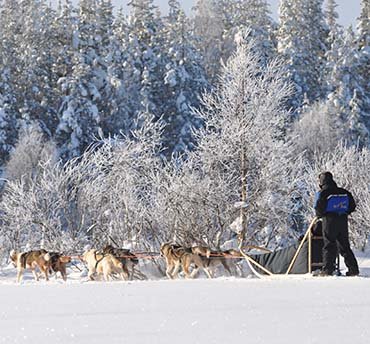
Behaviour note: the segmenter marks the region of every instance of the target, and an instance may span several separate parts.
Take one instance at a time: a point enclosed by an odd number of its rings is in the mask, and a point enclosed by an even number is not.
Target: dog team
[[[160,248],[160,256],[164,258],[166,262],[166,274],[169,280],[179,276],[180,271],[182,270],[186,278],[194,278],[201,268],[209,278],[212,278],[215,270],[218,266],[222,266],[232,276],[232,264],[235,268],[235,263],[241,260],[240,253],[236,250],[214,251],[207,247],[203,246],[184,247],[173,243],[163,243]],[[86,250],[82,256],[76,256],[75,258],[83,262],[87,267],[89,280],[95,280],[102,276],[105,281],[113,280],[118,277],[123,280],[133,279],[134,270],[139,261],[138,257],[128,249],[115,248],[111,245],[107,245],[102,250],[92,249]],[[35,280],[39,280],[39,272],[44,275],[45,280],[49,280],[49,275],[54,272],[57,275],[58,271],[65,282],[67,278],[66,265],[72,261],[72,257],[55,252],[49,252],[43,249],[24,252],[17,252],[13,249],[10,253],[10,258],[13,264],[17,269],[17,282],[22,282],[23,274],[26,269],[31,270]]]

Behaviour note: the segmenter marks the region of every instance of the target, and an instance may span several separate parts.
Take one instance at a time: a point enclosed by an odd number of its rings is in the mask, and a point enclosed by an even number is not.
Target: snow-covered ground
[[[34,282],[30,274],[26,274],[24,282],[19,285],[15,283],[15,270],[9,266],[0,270],[0,343],[90,343],[166,344],[171,343],[216,343],[221,344],[238,342],[251,344],[258,343],[331,343],[370,343],[369,315],[370,311],[370,258],[358,255],[362,277],[318,277],[304,276],[261,280],[256,278],[226,278],[187,280],[160,280],[121,282],[87,282],[76,273],[72,273],[67,283],[57,280]]]

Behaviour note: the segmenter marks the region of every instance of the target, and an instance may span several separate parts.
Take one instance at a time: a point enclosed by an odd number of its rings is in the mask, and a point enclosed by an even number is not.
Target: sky
[[[339,16],[339,23],[344,26],[352,25],[356,26],[356,20],[360,13],[360,4],[361,0],[337,0],[338,7],[337,9]],[[267,0],[271,5],[271,10],[273,18],[277,20],[278,16],[278,8],[279,0]],[[188,14],[190,14],[192,6],[194,6],[196,0],[179,0],[181,4]],[[165,12],[167,8],[167,4],[168,0],[154,0],[154,3],[160,7]],[[113,0],[114,5],[120,7],[118,6],[126,5],[130,0]]]

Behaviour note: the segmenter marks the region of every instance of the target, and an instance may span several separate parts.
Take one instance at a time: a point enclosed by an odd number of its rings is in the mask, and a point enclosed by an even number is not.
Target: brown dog
[[[210,250],[208,257],[204,254],[199,254],[203,262],[203,265],[207,267],[211,275],[213,275],[215,271],[218,266],[223,266],[224,268],[229,274],[231,276],[233,275],[232,271],[231,266],[241,260],[240,252],[231,248],[230,250],[220,251],[216,251]]]
[[[193,253],[191,248],[185,248],[174,244],[168,243],[161,244],[160,253],[166,260],[167,267],[166,270],[166,275],[171,279],[178,275],[180,268],[181,267],[185,274],[186,278],[193,278],[201,267],[210,279],[212,277],[208,269],[204,264],[202,259],[200,255]],[[191,264],[195,266],[194,270],[190,274],[190,268]]]
[[[191,247],[192,252],[195,254],[209,258],[212,252],[211,249],[205,246],[195,246]]]
[[[129,274],[126,267],[116,258],[113,255],[109,254],[104,255],[100,253],[95,249],[90,249],[83,254],[82,260],[87,264],[88,268],[88,276],[90,280],[94,280],[94,276],[95,274],[99,275],[102,274],[106,282],[111,278],[113,279],[113,275],[116,274],[120,275],[122,279],[128,280]]]
[[[137,265],[139,261],[136,255],[132,253],[129,249],[117,248],[116,248],[111,245],[108,245],[104,247],[102,251],[103,255],[110,254],[112,255],[120,261],[126,268],[127,272],[131,271],[131,273],[129,273],[129,278],[132,279],[134,274],[134,269],[136,265]]]
[[[66,265],[67,264],[71,262],[71,257],[62,255],[63,254],[55,252],[51,252],[49,253],[50,257],[50,264],[51,270],[55,272],[56,276],[59,271],[64,281],[66,281],[67,280]]]
[[[35,268],[39,268],[42,273],[44,273],[45,278],[48,282],[48,273],[50,266],[50,256],[48,252],[42,249],[40,250],[34,250],[20,253],[13,250],[10,253],[10,258],[17,269],[17,282],[21,282],[23,275],[24,270],[27,268],[31,269],[31,270],[36,281],[40,280],[37,272]]]

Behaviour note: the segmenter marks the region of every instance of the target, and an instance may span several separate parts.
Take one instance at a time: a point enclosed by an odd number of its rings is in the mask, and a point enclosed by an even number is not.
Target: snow
[[[201,278],[194,280],[157,280],[121,282],[88,282],[70,269],[69,279],[66,283],[52,278],[49,282],[33,280],[28,272],[22,284],[15,284],[15,268],[8,267],[0,270],[0,343],[45,343],[50,340],[54,343],[143,343],[157,344],[178,343],[234,343],[238,341],[245,343],[346,343],[369,343],[370,329],[367,315],[370,308],[370,259],[359,257],[360,270],[365,277],[325,277],[298,276],[261,279],[253,278],[242,279],[221,277],[211,280]]]

